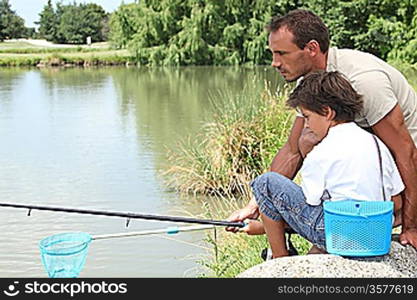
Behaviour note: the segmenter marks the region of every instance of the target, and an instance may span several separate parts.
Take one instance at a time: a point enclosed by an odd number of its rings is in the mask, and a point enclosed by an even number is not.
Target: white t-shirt
[[[330,196],[332,201],[343,200],[349,198],[360,200],[377,201],[383,201],[382,187],[380,176],[379,158],[376,145],[372,135],[359,127],[353,122],[339,124],[330,128],[328,134],[305,158],[301,170],[302,182],[301,186],[306,198],[306,202],[311,205],[320,205],[323,198]],[[391,200],[391,196],[398,194],[405,188],[393,158],[384,143],[377,138],[381,153],[383,174],[383,182],[385,189],[386,200]]]

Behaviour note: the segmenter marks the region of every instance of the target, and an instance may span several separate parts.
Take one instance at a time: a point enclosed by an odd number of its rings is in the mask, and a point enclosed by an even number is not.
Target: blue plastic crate
[[[393,207],[393,201],[364,201],[348,199],[340,201],[328,201],[324,202],[324,213],[325,235],[327,252],[333,254],[345,256],[377,256],[389,253],[391,242]]]

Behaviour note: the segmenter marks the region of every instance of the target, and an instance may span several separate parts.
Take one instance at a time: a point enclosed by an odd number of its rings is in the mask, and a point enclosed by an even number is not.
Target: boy
[[[287,102],[290,107],[298,109],[305,118],[305,129],[312,131],[319,143],[308,153],[302,153],[304,160],[301,168],[302,184],[299,186],[286,177],[274,172],[270,172],[257,177],[251,184],[254,196],[258,205],[262,223],[253,221],[243,230],[249,234],[257,234],[266,233],[271,247],[273,258],[289,255],[286,247],[284,230],[287,225],[312,243],[319,252],[325,252],[324,219],[322,201],[327,200],[335,201],[351,198],[361,200],[375,201],[384,199],[397,201],[404,186],[394,161],[388,149],[378,138],[374,139],[372,135],[354,124],[355,115],[361,111],[363,105],[362,98],[352,87],[347,79],[337,72],[318,71],[307,75],[291,94]],[[380,151],[382,171],[380,167],[378,151]],[[399,216],[393,225],[400,223]],[[383,175],[383,189],[381,179],[381,170]]]

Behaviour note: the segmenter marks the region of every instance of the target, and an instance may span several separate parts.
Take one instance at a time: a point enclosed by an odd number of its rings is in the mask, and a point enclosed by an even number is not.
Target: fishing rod
[[[192,226],[171,227],[159,229],[147,230],[134,232],[122,233],[117,233],[100,235],[96,235],[92,236],[92,240],[97,240],[108,239],[119,238],[130,237],[143,236],[159,234],[166,234],[171,235],[176,234],[182,232],[186,232],[204,230],[211,229],[215,227],[212,225],[196,225]]]
[[[30,215],[31,210],[38,210],[60,212],[81,214],[98,215],[107,216],[122,217],[127,218],[128,221],[126,225],[127,226],[130,219],[142,219],[151,220],[166,221],[187,223],[191,223],[211,225],[217,226],[238,227],[242,228],[246,226],[246,223],[242,222],[233,222],[221,220],[201,219],[185,217],[172,216],[168,216],[149,214],[143,214],[127,212],[120,212],[108,211],[94,210],[80,209],[59,207],[47,206],[30,205],[9,203],[0,203],[0,206],[5,207],[20,208],[29,209],[28,215]]]

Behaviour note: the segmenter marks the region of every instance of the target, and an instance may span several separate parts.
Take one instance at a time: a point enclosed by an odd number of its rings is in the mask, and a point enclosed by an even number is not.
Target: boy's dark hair
[[[290,95],[287,101],[287,105],[293,108],[301,107],[324,116],[326,112],[326,107],[330,107],[336,113],[334,120],[347,122],[354,121],[355,115],[361,111],[363,107],[363,103],[362,96],[355,91],[348,80],[339,72],[333,72],[317,71],[306,76]]]
[[[327,27],[319,17],[312,12],[307,10],[296,9],[283,16],[276,16],[272,18],[270,22],[266,27],[268,33],[274,32],[285,26],[294,36],[293,42],[302,50],[308,42],[312,40],[316,40],[320,47],[321,53],[326,53],[329,48],[329,32]]]

